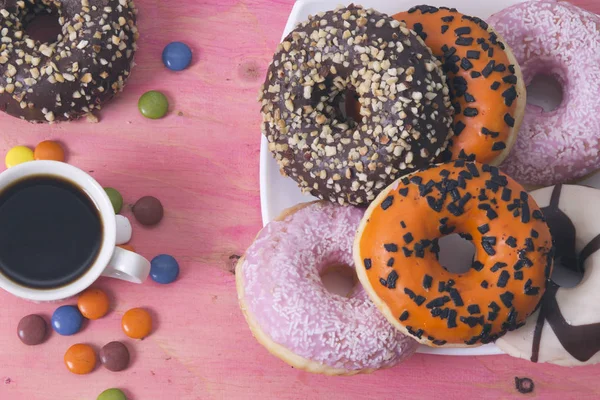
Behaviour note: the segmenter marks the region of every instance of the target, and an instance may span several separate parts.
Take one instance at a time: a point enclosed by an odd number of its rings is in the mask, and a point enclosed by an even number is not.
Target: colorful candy
[[[191,62],[192,58],[192,52],[189,46],[181,42],[174,42],[167,44],[164,49],[162,55],[162,59],[165,66],[171,70],[176,71],[180,71],[188,67]]]
[[[86,318],[93,320],[101,318],[107,314],[109,310],[109,305],[110,305],[108,297],[102,290],[92,288],[81,293],[78,299],[77,306],[82,315]]]
[[[141,339],[149,335],[152,329],[152,319],[149,313],[145,310],[141,308],[135,308],[127,311],[122,318],[122,329],[128,337],[135,339]]]
[[[175,258],[169,255],[165,254],[161,254],[153,258],[151,262],[151,266],[150,275],[153,280],[158,283],[162,284],[166,284],[171,283],[176,280],[179,274],[179,265]]]
[[[64,362],[70,372],[81,375],[90,373],[95,368],[96,362],[96,356],[95,352],[91,346],[84,344],[75,344],[68,349],[64,356]]]
[[[34,150],[34,160],[50,160],[64,162],[65,160],[65,152],[62,146],[57,142],[48,140],[42,142],[38,144]]]
[[[126,250],[133,252],[135,252],[135,248],[132,245],[128,244],[124,244],[116,246]]]
[[[20,340],[27,345],[36,345],[40,344],[45,340],[47,332],[46,322],[41,316],[34,314],[23,317],[20,321],[17,328],[17,333]]]
[[[116,215],[116,244],[119,245],[124,244],[130,241],[132,236],[132,227],[129,219],[121,215]]]
[[[30,148],[23,146],[16,146],[11,148],[6,155],[5,160],[5,164],[8,169],[19,164],[30,161],[34,161],[34,152]]]
[[[162,220],[164,212],[163,207],[160,201],[156,198],[152,196],[144,196],[137,201],[134,205],[132,210],[134,215],[138,222],[143,225],[150,226],[158,224]]]
[[[127,400],[127,399],[124,393],[120,390],[115,388],[110,388],[112,389],[108,389],[103,392],[98,396],[97,400]]]
[[[128,367],[130,360],[130,355],[128,349],[122,342],[114,341],[107,344],[100,350],[99,354],[100,360],[103,366],[107,369],[115,372],[124,370]]]
[[[138,102],[138,107],[141,114],[147,118],[154,119],[160,119],[167,113],[169,105],[166,96],[160,92],[156,91],[148,91],[141,96]]]
[[[77,333],[81,328],[83,321],[83,317],[77,307],[69,305],[59,307],[55,310],[51,318],[51,323],[53,328],[58,334],[67,336]]]
[[[104,189],[108,196],[111,202],[115,212],[115,214],[119,214],[122,209],[123,203],[123,197],[116,189],[108,187],[106,188],[104,188]]]

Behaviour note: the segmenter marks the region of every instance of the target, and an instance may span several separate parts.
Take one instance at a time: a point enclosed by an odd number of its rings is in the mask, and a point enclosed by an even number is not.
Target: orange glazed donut
[[[476,161],[489,164],[498,165],[506,158],[514,143],[523,117],[526,101],[524,81],[518,64],[511,50],[502,42],[497,34],[481,19],[460,14],[456,9],[440,8],[429,6],[419,6],[393,16],[395,19],[406,22],[407,26],[419,35],[443,63],[443,68],[446,73],[455,111],[454,122],[454,136],[449,147],[453,159],[475,155]]]
[[[426,345],[459,347],[480,345],[494,341],[508,331],[518,328],[535,309],[544,293],[553,265],[553,249],[551,235],[542,213],[535,202],[520,185],[492,166],[459,160],[407,175],[385,189],[368,208],[359,226],[354,245],[354,256],[358,277],[373,301],[394,326]],[[475,244],[476,253],[470,269],[464,274],[449,273],[440,264],[438,239],[453,232]]]

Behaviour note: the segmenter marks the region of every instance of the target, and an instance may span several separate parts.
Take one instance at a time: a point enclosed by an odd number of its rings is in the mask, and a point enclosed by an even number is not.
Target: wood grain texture
[[[131,400],[246,399],[326,399],[375,398],[379,399],[482,398],[493,399],[523,397],[514,390],[514,376],[532,377],[537,388],[530,397],[543,399],[600,398],[600,366],[569,369],[531,363],[506,356],[482,357],[455,357],[416,355],[400,366],[370,375],[340,378],[313,375],[295,370],[273,357],[253,339],[237,304],[232,255],[241,255],[261,227],[258,178],[259,136],[258,89],[292,6],[292,0],[137,0],[141,38],[137,64],[126,92],[102,111],[99,125],[85,122],[35,126],[1,115],[0,154],[17,144],[34,145],[44,139],[62,140],[70,150],[69,162],[91,173],[101,184],[119,189],[129,204],[144,195],[154,195],[162,200],[167,212],[160,226],[151,230],[134,223],[134,245],[147,259],[164,252],[178,257],[182,269],[179,281],[164,287],[149,281],[139,286],[102,278],[97,284],[111,294],[113,309],[107,317],[87,323],[84,330],[72,338],[52,334],[46,343],[37,347],[22,346],[15,333],[20,317],[35,312],[49,317],[57,304],[34,304],[0,293],[3,310],[0,327],[0,400],[92,399],[109,386],[123,388]],[[89,343],[98,348],[113,340],[124,340],[132,350],[133,364],[126,372],[113,373],[99,367],[89,376],[75,376],[66,371],[62,359],[67,347],[78,342]],[[120,330],[121,314],[131,307],[146,307],[153,311],[156,323],[154,334],[142,341],[128,340]],[[163,46],[173,40],[186,40],[194,49],[194,65],[182,73],[168,72],[159,60]],[[164,91],[171,100],[171,114],[161,121],[144,120],[137,111],[137,98],[150,88]],[[600,13],[598,0],[579,0],[574,3]]]

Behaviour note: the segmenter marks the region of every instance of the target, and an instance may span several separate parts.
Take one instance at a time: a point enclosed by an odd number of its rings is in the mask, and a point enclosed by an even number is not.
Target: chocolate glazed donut
[[[132,66],[138,34],[133,2],[126,0],[64,0],[60,1],[42,0],[0,0],[0,109],[13,116],[33,122],[49,122],[71,120],[96,110],[122,90]],[[27,22],[34,15],[57,12],[62,32],[55,40],[44,43],[32,39],[25,32]]]
[[[263,120],[262,131],[283,174],[292,177],[303,191],[324,199],[342,204],[366,205],[384,188],[400,176],[428,165],[445,148],[452,133],[451,127],[453,110],[441,65],[419,37],[402,23],[376,11],[354,6],[316,15],[292,31],[279,46],[269,69],[260,96]],[[361,118],[346,118],[339,109],[346,92],[357,92]]]

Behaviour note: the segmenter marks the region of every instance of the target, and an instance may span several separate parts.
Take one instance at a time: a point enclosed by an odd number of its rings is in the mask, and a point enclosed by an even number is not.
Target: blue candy
[[[51,318],[51,324],[53,328],[58,334],[66,336],[76,334],[81,328],[84,318],[76,306],[65,305],[60,307],[55,310]]]
[[[162,59],[165,66],[170,69],[174,71],[180,71],[188,67],[191,62],[192,56],[192,52],[189,46],[181,42],[172,42],[165,47],[162,54]]]
[[[162,284],[167,284],[175,281],[179,274],[179,267],[178,263],[175,258],[169,255],[163,254],[159,255],[152,259],[151,264],[150,277],[156,282]]]

